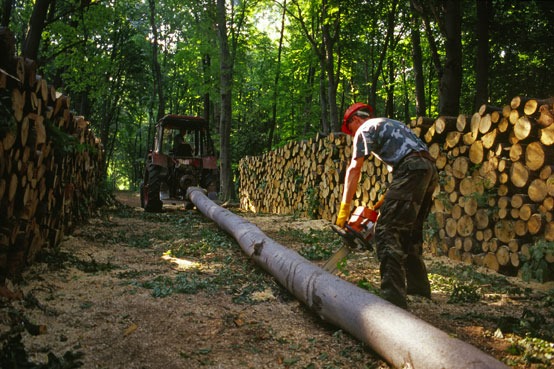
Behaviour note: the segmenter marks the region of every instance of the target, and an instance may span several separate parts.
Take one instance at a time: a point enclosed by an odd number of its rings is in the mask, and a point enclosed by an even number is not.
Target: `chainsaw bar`
[[[330,273],[334,273],[337,269],[339,264],[350,252],[351,248],[355,248],[356,244],[354,240],[354,236],[350,233],[339,227],[333,224],[331,227],[336,233],[340,235],[343,240],[343,244],[327,261],[323,266],[323,269]]]
[[[323,269],[333,274],[337,269],[340,262],[350,253],[351,249],[355,249],[361,247],[369,250],[370,252],[373,249],[367,240],[364,239],[361,234],[352,229],[350,226],[346,225],[345,229],[339,227],[333,224],[331,227],[336,233],[340,235],[343,240],[343,244],[327,261],[323,266]]]
[[[338,268],[338,264],[350,253],[350,247],[346,245],[343,245],[331,256],[323,266],[322,268],[326,271],[330,273],[334,273],[337,269]]]

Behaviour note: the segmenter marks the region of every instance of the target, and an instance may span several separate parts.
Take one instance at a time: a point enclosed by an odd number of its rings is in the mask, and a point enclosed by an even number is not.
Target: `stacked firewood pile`
[[[437,254],[447,254],[450,258],[480,265],[509,274],[517,272],[523,258],[529,259],[533,243],[539,238],[549,242],[554,241],[554,221],[552,213],[554,202],[554,130],[553,99],[529,99],[518,96],[513,99],[509,105],[499,108],[483,105],[480,110],[471,116],[441,117],[425,128],[424,120],[414,129],[419,130],[436,158],[441,177],[440,191],[435,200],[433,215],[439,229],[439,237],[430,245]],[[547,262],[554,263],[554,255],[546,254]]]
[[[326,137],[318,135],[314,138],[301,142],[290,142],[283,147],[258,157],[244,157],[239,164],[241,182],[240,195],[241,207],[254,212],[265,212],[281,214],[295,214],[331,220],[336,216],[342,195],[344,175],[351,156],[351,137],[342,133],[332,133]],[[372,157],[365,161],[359,187],[352,204],[372,206],[378,199],[380,193],[384,191],[384,184],[390,181],[388,168],[376,158]]]
[[[516,96],[510,104],[500,108],[484,105],[473,116],[441,117],[434,119],[421,117],[411,123],[411,128],[428,144],[441,176],[429,222],[435,236],[427,240],[432,253],[479,265],[508,274],[516,274],[523,258],[529,258],[533,243],[538,239],[554,242],[554,220],[552,214],[554,203],[554,99],[531,99]],[[334,221],[342,193],[344,174],[351,157],[351,137],[334,133],[326,137],[318,136],[305,142],[292,142],[283,147],[258,157],[245,157],[239,164],[241,185],[240,190],[241,207],[251,211],[310,216]],[[366,161],[353,205],[373,206],[392,177],[385,165],[373,157]],[[554,255],[546,254],[545,259],[550,263],[554,263]]]
[[[77,116],[71,111],[69,98],[57,91],[36,73],[37,69],[34,61],[15,56],[12,37],[6,29],[0,31],[0,48],[2,56],[0,62],[0,204],[0,277],[18,274],[23,266],[31,262],[42,247],[57,245],[76,220],[88,217],[93,209],[99,182],[101,178],[103,149],[99,141],[89,128],[89,123],[83,116]]]

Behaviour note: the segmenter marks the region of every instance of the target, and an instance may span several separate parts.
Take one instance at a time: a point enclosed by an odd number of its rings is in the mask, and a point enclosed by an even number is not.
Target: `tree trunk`
[[[322,31],[324,50],[324,56],[327,79],[327,95],[329,111],[330,128],[334,131],[340,131],[342,122],[338,119],[337,99],[338,76],[340,76],[340,69],[341,63],[340,54],[337,63],[335,63],[334,55],[335,51],[335,44],[339,37],[340,27],[340,17],[335,17],[333,22],[329,21],[330,16],[328,12],[328,5],[327,0],[322,0],[323,12],[322,16],[324,19],[322,26]]]
[[[488,101],[488,79],[489,57],[489,20],[491,17],[492,5],[490,0],[476,0],[477,12],[477,24],[476,28],[477,36],[476,76],[476,78],[474,109],[477,110],[480,106]]]
[[[29,25],[29,30],[26,36],[23,51],[23,55],[27,58],[37,60],[41,37],[45,25],[45,21],[51,0],[37,0],[33,9]]]
[[[203,58],[204,88],[209,92],[210,80],[210,74],[209,70],[211,65],[211,59],[210,54],[206,53]],[[204,93],[203,109],[203,116],[206,122],[210,123],[211,116],[210,112],[211,102],[210,97],[210,93],[208,92]]]
[[[155,19],[156,14],[155,5],[155,0],[149,0],[150,14],[150,24],[153,35],[152,52],[152,63],[154,82],[155,86],[155,90],[158,96],[158,107],[156,119],[156,122],[163,118],[165,114],[165,103],[161,71],[160,65],[158,59],[158,33],[156,24]]]
[[[375,71],[373,72],[371,84],[372,88],[371,93],[370,103],[375,107],[376,102],[377,98],[377,91],[378,81],[381,76],[381,74],[386,57],[389,47],[393,44],[394,31],[396,23],[397,10],[398,0],[392,0],[390,6],[390,10],[387,16],[387,29],[385,37],[382,46],[383,48],[377,62],[377,66]]]
[[[343,329],[370,346],[374,351],[395,367],[434,368],[509,368],[502,363],[474,347],[443,332],[406,311],[391,304],[368,292],[327,272],[305,259],[297,253],[279,244],[268,237],[256,226],[227,210],[218,206],[205,196],[202,189],[190,187],[186,194],[202,213],[211,219],[236,239],[247,256],[273,276],[283,286],[299,300],[310,308],[323,319]]]
[[[461,3],[457,0],[446,0],[444,5],[445,11],[444,18],[446,43],[445,44],[446,58],[443,75],[439,83],[439,115],[446,115],[457,116],[459,112],[462,77],[462,55],[461,32]]]
[[[273,142],[273,138],[276,125],[277,108],[278,92],[280,75],[281,59],[283,43],[285,23],[286,17],[286,0],[284,0],[283,4],[283,8],[281,22],[280,35],[278,49],[277,69],[274,81],[274,87],[272,106],[272,117],[269,132],[267,149],[271,150]]]
[[[426,112],[425,90],[424,85],[423,62],[419,29],[420,21],[419,17],[413,6],[413,2],[410,2],[410,6],[412,10],[412,28],[411,32],[412,38],[412,56],[414,68],[415,90],[416,100],[415,98],[416,110],[416,116],[424,116]]]
[[[217,23],[218,37],[220,49],[220,83],[221,105],[220,128],[220,146],[221,152],[220,157],[221,169],[220,173],[221,193],[223,200],[228,200],[234,198],[233,183],[231,165],[231,155],[230,138],[232,118],[232,94],[233,60],[229,48],[226,21],[226,11],[225,0],[217,0]]]
[[[5,0],[3,1],[2,12],[2,16],[0,26],[6,28],[8,28],[12,10],[14,3],[14,1],[10,0]]]

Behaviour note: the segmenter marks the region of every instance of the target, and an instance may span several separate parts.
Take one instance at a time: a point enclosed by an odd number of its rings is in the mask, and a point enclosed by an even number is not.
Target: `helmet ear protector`
[[[346,111],[344,115],[343,122],[341,129],[344,133],[351,135],[352,133],[348,126],[349,120],[354,116],[368,117],[368,118],[373,116],[373,108],[369,105],[361,102],[357,102],[349,107]]]

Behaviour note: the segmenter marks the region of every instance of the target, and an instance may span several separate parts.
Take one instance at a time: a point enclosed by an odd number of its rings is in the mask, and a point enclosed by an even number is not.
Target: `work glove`
[[[347,203],[341,202],[336,222],[336,225],[341,228],[343,228],[350,214],[350,203]]]

